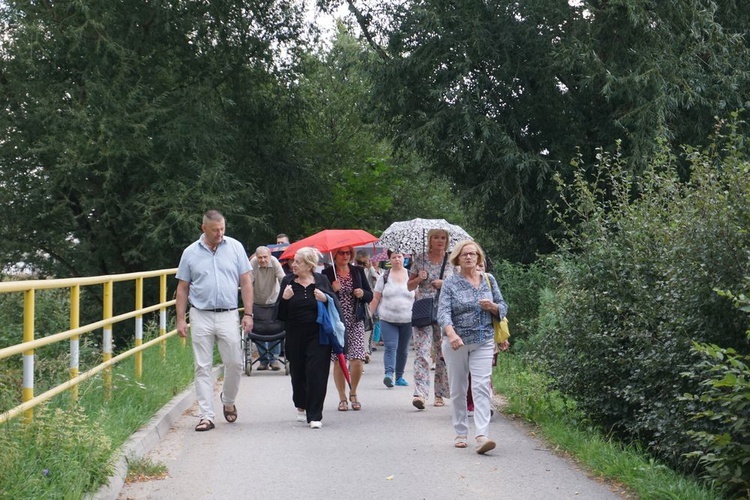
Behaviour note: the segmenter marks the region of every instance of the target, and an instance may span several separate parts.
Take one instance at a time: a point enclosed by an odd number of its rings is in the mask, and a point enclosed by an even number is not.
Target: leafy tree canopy
[[[656,150],[658,137],[666,137],[674,149],[681,144],[705,144],[715,118],[745,105],[748,83],[747,10],[734,0],[658,2],[634,0],[561,2],[557,0],[534,0],[521,2],[474,0],[419,0],[388,3],[348,0],[349,5],[363,31],[381,57],[374,69],[374,106],[383,121],[391,125],[399,143],[416,148],[438,171],[448,175],[465,198],[479,208],[481,224],[517,244],[506,249],[510,257],[531,260],[535,252],[552,250],[546,235],[556,229],[546,207],[554,195],[551,176],[554,172],[570,177],[570,161],[580,152],[590,160],[598,147],[612,153],[620,142],[620,150],[632,170],[640,171]],[[321,2],[329,6],[344,2]]]

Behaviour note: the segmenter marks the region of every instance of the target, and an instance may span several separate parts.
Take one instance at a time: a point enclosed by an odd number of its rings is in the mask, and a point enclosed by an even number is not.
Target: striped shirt
[[[479,300],[484,299],[489,299],[499,306],[499,318],[505,317],[508,309],[494,276],[487,274],[492,287],[488,286],[485,274],[481,274],[480,285],[476,288],[462,275],[458,273],[453,275],[444,281],[441,290],[438,308],[438,322],[442,328],[451,325],[465,344],[482,343],[489,339],[494,339],[494,331],[491,312],[480,309]]]

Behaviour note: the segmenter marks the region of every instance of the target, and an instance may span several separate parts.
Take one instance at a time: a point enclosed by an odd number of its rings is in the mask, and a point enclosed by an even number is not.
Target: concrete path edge
[[[194,389],[194,382],[188,388],[176,396],[160,410],[142,427],[127,440],[116,454],[117,458],[114,467],[114,471],[107,483],[103,485],[95,492],[86,496],[86,500],[116,500],[123,489],[128,472],[128,461],[140,459],[153,449],[169,431],[173,423],[181,417],[183,413],[195,403],[196,399]],[[214,380],[218,379],[222,373],[222,365],[214,369]]]

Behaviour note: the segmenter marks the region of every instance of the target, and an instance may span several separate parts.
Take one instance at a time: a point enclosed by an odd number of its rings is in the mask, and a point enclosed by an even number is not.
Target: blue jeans
[[[276,360],[280,356],[281,350],[281,343],[278,341],[274,342],[255,342],[258,349],[259,355],[260,363],[264,365]],[[276,344],[273,348],[269,350],[269,346],[275,343]]]
[[[385,374],[395,374],[396,379],[403,377],[407,359],[409,345],[412,333],[412,328],[411,323],[390,323],[380,319],[380,329],[382,341],[384,342],[384,362]]]
[[[375,321],[373,327],[372,337],[372,341],[376,343],[380,341],[381,339],[381,330],[380,323],[379,321]]]

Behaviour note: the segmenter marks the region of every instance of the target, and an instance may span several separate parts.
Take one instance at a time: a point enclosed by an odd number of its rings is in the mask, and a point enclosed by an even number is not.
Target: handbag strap
[[[439,279],[442,280],[447,261],[448,255],[449,254],[445,253],[444,258],[442,264],[441,271],[440,269]]]
[[[489,279],[489,273],[484,272],[485,281],[487,282],[490,293],[492,296],[492,287],[491,283]],[[493,318],[496,316],[494,314],[490,313]]]

